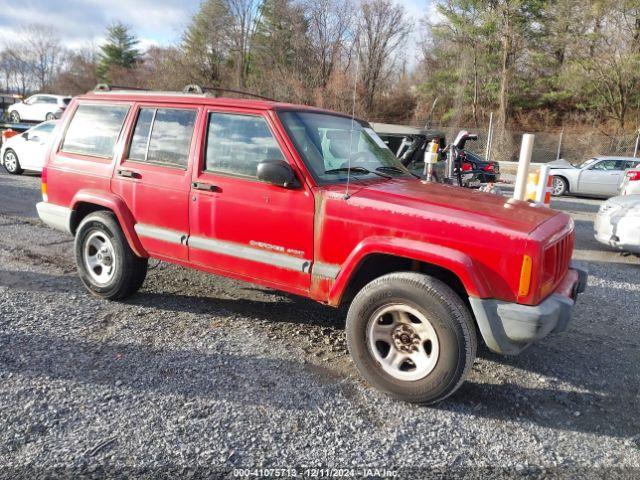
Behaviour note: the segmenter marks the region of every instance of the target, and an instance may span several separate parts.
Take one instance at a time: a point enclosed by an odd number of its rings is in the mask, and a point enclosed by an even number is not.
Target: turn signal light
[[[523,261],[521,271],[519,287],[519,296],[525,296],[529,294],[531,282],[532,264],[532,258],[528,255],[523,255]]]

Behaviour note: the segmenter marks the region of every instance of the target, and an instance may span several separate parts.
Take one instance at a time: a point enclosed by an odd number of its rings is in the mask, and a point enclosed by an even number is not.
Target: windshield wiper
[[[394,166],[381,166],[375,169],[378,171],[387,171],[397,173],[404,174],[408,173],[416,178],[421,178],[420,176],[413,173],[407,170],[404,170],[398,167]]]
[[[346,172],[357,174],[357,173],[366,174],[374,174],[384,178],[390,179],[393,178],[392,176],[375,171],[372,171],[360,166],[356,166],[352,167],[345,167],[333,169],[328,170],[323,173],[330,174]]]

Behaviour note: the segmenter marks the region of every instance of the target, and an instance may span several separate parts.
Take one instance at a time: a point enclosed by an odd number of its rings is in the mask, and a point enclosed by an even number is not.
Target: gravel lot
[[[546,340],[513,359],[481,351],[468,382],[445,403],[431,408],[394,402],[361,382],[346,352],[343,323],[344,313],[289,295],[165,264],[151,270],[141,292],[125,303],[107,303],[87,295],[74,271],[71,238],[43,226],[36,217],[34,204],[39,198],[38,176],[11,177],[2,172],[0,182],[0,478],[61,475],[180,476],[214,474],[232,476],[234,468],[358,467],[394,468],[406,478],[453,469],[456,474],[471,476],[514,474],[603,475],[615,472],[621,477],[640,475],[640,260],[607,250],[592,238],[592,222],[600,201],[567,197],[554,202],[556,207],[572,213],[578,229],[575,258],[585,263],[591,274],[588,291],[582,296],[569,331]]]

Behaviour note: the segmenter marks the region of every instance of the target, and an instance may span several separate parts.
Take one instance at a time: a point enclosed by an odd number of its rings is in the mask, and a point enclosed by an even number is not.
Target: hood
[[[548,166],[553,169],[562,168],[576,168],[576,167],[567,161],[563,159],[560,159],[547,163]]]
[[[381,211],[404,215],[421,216],[425,218],[439,218],[476,228],[480,226],[493,230],[500,229],[526,234],[530,233],[541,224],[560,213],[547,207],[535,206],[529,202],[516,201],[511,198],[459,187],[412,180],[396,180],[374,183],[352,190],[351,201]]]

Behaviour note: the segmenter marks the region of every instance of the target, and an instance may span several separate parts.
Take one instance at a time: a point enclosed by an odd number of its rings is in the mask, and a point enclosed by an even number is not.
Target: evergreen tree
[[[130,28],[119,22],[107,27],[107,38],[105,43],[100,46],[99,62],[97,68],[98,77],[102,80],[107,80],[109,69],[115,66],[127,69],[135,68],[141,59],[141,54],[137,47],[139,41],[134,34],[130,33]]]

